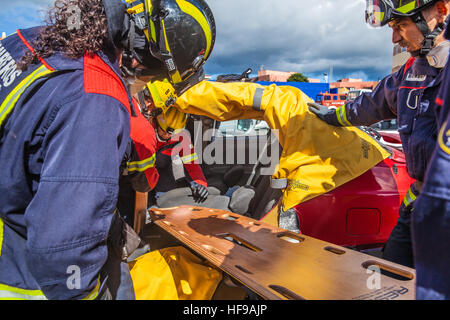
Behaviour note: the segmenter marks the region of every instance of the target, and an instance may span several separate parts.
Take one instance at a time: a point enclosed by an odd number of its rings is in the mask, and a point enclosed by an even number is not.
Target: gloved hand
[[[202,185],[195,182],[191,182],[191,188],[193,197],[195,202],[198,203],[202,203],[206,201],[209,195],[209,193],[206,187]]]
[[[316,103],[307,103],[309,111],[313,113],[319,118],[327,123],[331,125],[338,126],[342,126],[337,119],[336,110],[336,109],[327,107]]]

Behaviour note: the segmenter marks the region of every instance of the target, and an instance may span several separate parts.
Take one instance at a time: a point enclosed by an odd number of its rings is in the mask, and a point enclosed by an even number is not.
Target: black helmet
[[[140,45],[136,45],[136,39],[131,39],[134,43],[130,45],[133,56],[142,64],[150,69],[159,67],[158,71],[163,73],[163,77],[168,78],[175,88],[177,96],[181,94],[189,88],[204,79],[203,65],[210,56],[215,43],[216,30],[214,17],[207,3],[203,0],[125,0],[129,6],[127,11],[130,15],[131,23],[130,30],[135,30],[134,34],[139,36]],[[142,34],[145,35],[145,43],[142,42]],[[149,58],[147,54],[147,48],[151,54]]]
[[[366,0],[366,11],[365,13],[366,21],[370,26],[377,27],[382,27],[394,19],[402,17],[410,17],[422,33],[425,39],[422,45],[422,49],[415,54],[419,55],[427,55],[434,45],[434,40],[445,28],[445,24],[439,24],[434,31],[430,30],[426,21],[422,14],[422,11],[440,0]]]

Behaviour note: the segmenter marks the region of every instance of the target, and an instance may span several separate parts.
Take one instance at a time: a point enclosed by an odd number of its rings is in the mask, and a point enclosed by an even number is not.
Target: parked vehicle
[[[359,96],[364,93],[369,93],[373,91],[369,89],[354,89],[356,90],[351,90],[348,92],[346,102],[350,102],[354,100]]]
[[[345,104],[345,103],[347,99],[347,94],[342,93],[338,94],[331,93],[325,92],[327,93],[321,93],[316,96],[315,102],[324,106],[337,108]]]

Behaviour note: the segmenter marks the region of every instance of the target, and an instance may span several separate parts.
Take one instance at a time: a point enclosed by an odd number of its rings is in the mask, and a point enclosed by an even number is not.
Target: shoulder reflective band
[[[263,96],[264,92],[264,88],[257,88],[255,91],[253,101],[253,109],[257,111],[261,111],[262,101]]]
[[[0,107],[0,126],[2,125],[6,118],[12,111],[15,105],[23,93],[32,83],[38,79],[48,75],[53,72],[43,65],[37,69],[16,86],[13,91],[9,94],[3,102]]]
[[[0,300],[47,300],[47,299],[41,290],[26,290],[13,287],[2,284],[0,284]]]
[[[410,188],[403,201],[403,204],[407,207],[413,203],[416,199],[417,198],[415,194],[413,193],[411,188]]]
[[[445,153],[450,154],[450,147],[448,146],[450,139],[450,131],[449,129],[446,133],[445,131],[447,126],[447,122],[445,122],[442,127],[439,134],[438,141],[440,147]],[[444,137],[445,135],[448,141],[446,142],[444,141]]]
[[[272,189],[286,189],[288,185],[288,179],[272,179],[271,181],[271,185],[270,185]]]
[[[337,109],[336,111],[336,115],[339,122],[342,126],[353,126],[348,120],[346,114],[346,106],[344,103],[344,105]]]
[[[130,172],[143,172],[155,166],[156,155],[154,153],[151,157],[146,159],[142,161],[133,162],[129,162],[128,161],[126,170]]]
[[[2,250],[3,238],[4,228],[4,224],[1,218],[0,221],[0,256],[1,258]]]

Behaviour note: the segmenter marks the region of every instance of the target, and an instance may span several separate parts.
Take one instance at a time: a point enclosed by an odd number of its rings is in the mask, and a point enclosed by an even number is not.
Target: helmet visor
[[[410,17],[418,11],[430,5],[436,1],[430,0],[366,0],[366,21],[370,26],[375,27],[380,27],[386,25],[390,21],[397,17]]]
[[[388,6],[384,0],[366,0],[366,10],[365,15],[366,23],[370,26],[375,28],[377,27],[381,27],[387,24],[387,22],[392,18],[390,17],[392,10],[392,8]]]

